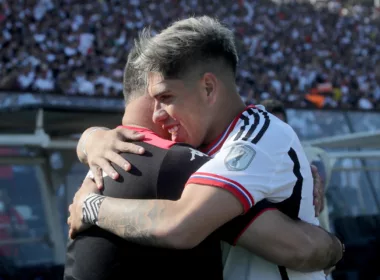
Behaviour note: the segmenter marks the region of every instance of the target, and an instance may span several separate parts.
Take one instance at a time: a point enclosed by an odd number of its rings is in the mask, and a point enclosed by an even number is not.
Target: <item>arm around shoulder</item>
[[[177,201],[163,200],[137,200],[106,198],[101,205],[99,212],[98,226],[119,236],[129,241],[145,245],[181,249],[189,249],[196,246],[215,230],[223,224],[241,213],[244,209],[238,199],[228,192],[223,189],[201,185],[190,184],[186,186],[185,190],[181,198]]]
[[[181,198],[177,203],[178,203],[180,211],[175,215],[177,216],[175,225],[168,234],[177,242],[176,246],[184,249],[193,248],[203,241],[206,237],[225,223],[229,221],[243,212],[243,206],[239,200],[233,195],[230,192],[223,189],[211,186],[194,184],[187,185]]]

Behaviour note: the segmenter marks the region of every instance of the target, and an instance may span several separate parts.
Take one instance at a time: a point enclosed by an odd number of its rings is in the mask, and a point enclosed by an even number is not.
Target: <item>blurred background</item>
[[[243,100],[248,104],[258,104],[267,99],[280,100],[285,106],[289,123],[295,129],[305,146],[322,147],[328,154],[328,162],[316,153],[313,159],[321,170],[331,169],[331,178],[326,178],[329,222],[332,231],[341,237],[347,246],[346,256],[333,273],[333,279],[376,279],[380,274],[380,32],[380,1],[330,1],[180,0],[147,1],[135,0],[82,1],[78,0],[0,0],[0,279],[62,279],[62,274],[67,236],[67,208],[87,171],[78,161],[75,154],[76,143],[81,132],[91,126],[115,127],[120,123],[124,107],[122,96],[122,75],[127,55],[135,37],[144,26],[151,25],[153,32],[158,32],[172,21],[186,16],[207,14],[217,17],[235,31],[240,60],[237,82]]]

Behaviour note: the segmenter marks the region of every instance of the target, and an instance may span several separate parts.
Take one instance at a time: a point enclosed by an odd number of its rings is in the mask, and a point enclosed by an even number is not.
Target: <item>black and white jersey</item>
[[[262,107],[249,106],[238,116],[234,120],[222,135],[203,151],[214,157],[192,175],[187,183],[200,184],[222,188],[230,192],[241,202],[245,213],[250,210],[253,206],[264,199],[274,204],[278,209],[294,219],[299,219],[317,225],[319,221],[315,217],[313,202],[313,180],[309,163],[297,135],[291,127],[268,112]],[[224,279],[316,279],[325,279],[323,272],[303,273],[281,268],[237,246],[230,248],[225,264],[224,271]]]

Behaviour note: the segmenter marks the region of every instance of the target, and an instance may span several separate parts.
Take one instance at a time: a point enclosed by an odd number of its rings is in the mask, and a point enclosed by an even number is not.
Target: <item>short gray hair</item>
[[[125,103],[127,104],[134,98],[140,97],[145,94],[146,86],[145,78],[144,80],[140,73],[139,69],[136,68],[133,62],[137,59],[139,54],[136,47],[134,47],[130,50],[124,70],[123,79],[123,92]]]
[[[229,70],[235,75],[238,61],[238,57],[235,45],[233,31],[223,26],[218,20],[205,16],[200,17],[192,17],[175,22],[156,36],[151,37],[149,30],[144,30],[140,35],[137,47],[140,56],[133,62],[136,68],[140,69],[140,73],[157,72],[161,73],[166,78],[182,78],[195,69],[199,72],[215,72]],[[221,62],[224,67],[220,67]]]

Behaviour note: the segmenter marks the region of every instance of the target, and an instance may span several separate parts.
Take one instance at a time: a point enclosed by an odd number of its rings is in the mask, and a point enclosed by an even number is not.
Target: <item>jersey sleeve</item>
[[[181,196],[186,183],[191,175],[203,165],[208,162],[211,158],[205,154],[185,144],[176,144],[170,148],[162,162],[158,176],[157,187],[158,192],[157,195],[158,198],[177,199]]]
[[[297,178],[293,175],[293,163],[288,160],[284,160],[287,156],[289,150],[285,149],[271,152],[250,142],[241,140],[229,143],[212,159],[195,172],[190,178],[187,184],[198,184],[212,186],[222,188],[233,194],[242,203],[245,213],[258,202],[265,198],[270,198],[274,200],[273,202],[279,202],[291,195],[292,189]]]
[[[240,237],[251,224],[262,214],[267,211],[273,210],[277,210],[275,202],[274,204],[265,199],[255,205],[255,206],[248,210],[248,212],[243,215],[238,216],[222,226],[216,231],[217,236],[222,240],[232,245],[236,245],[236,244]]]

